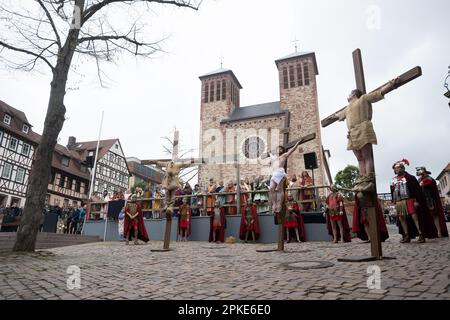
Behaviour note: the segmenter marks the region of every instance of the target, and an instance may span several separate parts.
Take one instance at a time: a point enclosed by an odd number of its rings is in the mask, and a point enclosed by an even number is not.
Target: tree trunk
[[[53,78],[51,84],[50,95],[43,133],[38,147],[34,154],[35,158],[33,166],[30,175],[25,207],[24,208],[20,226],[17,233],[16,240],[13,251],[27,251],[31,252],[35,250],[35,245],[42,212],[45,204],[45,200],[49,183],[51,178],[51,168],[53,154],[58,136],[64,123],[66,110],[64,104],[64,99],[66,91],[66,85],[71,64],[79,33],[78,29],[72,29],[69,33],[65,44],[61,49],[58,55],[58,60],[53,72]],[[85,0],[77,0],[82,4]]]

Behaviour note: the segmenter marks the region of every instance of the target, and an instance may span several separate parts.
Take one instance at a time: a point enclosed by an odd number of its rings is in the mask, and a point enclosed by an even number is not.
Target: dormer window
[[[11,123],[12,117],[10,115],[6,114],[5,114],[3,122],[8,125],[12,124]]]
[[[29,132],[29,126],[25,124],[24,123],[22,130],[23,133],[28,134]]]
[[[69,158],[64,156],[62,157],[62,161],[61,161],[64,166],[68,167],[69,165]]]

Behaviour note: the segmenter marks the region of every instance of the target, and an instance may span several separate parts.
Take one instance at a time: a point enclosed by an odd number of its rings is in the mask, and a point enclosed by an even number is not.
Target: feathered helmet
[[[395,169],[396,166],[400,166],[400,165],[404,167],[406,166],[404,165],[408,165],[409,166],[410,164],[408,160],[407,159],[403,159],[399,161],[398,161],[393,164],[392,169]]]

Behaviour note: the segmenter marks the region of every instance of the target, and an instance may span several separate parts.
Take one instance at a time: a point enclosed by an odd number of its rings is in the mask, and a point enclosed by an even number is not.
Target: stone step
[[[43,249],[52,248],[82,244],[97,242],[101,241],[98,236],[92,236],[70,235],[64,234],[42,233],[38,233],[36,245],[36,249]],[[0,233],[0,249],[4,250],[13,248],[16,237],[16,233]]]

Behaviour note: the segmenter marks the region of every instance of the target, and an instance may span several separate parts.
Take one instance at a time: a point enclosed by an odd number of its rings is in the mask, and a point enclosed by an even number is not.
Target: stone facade
[[[237,175],[235,160],[238,160],[241,179],[258,175],[262,175],[267,178],[271,175],[268,159],[245,156],[246,140],[250,137],[258,137],[264,153],[275,149],[276,145],[283,145],[283,130],[285,125],[286,111],[289,111],[289,142],[312,133],[316,133],[316,139],[300,146],[299,151],[294,153],[288,160],[288,175],[299,174],[305,169],[303,154],[315,152],[319,169],[314,170],[315,185],[325,185],[330,183],[329,171],[322,147],[316,83],[317,67],[314,53],[303,54],[299,53],[276,61],[279,75],[280,102],[269,103],[279,109],[274,109],[261,111],[260,105],[251,107],[253,115],[247,111],[244,116],[234,118],[235,108],[240,108],[238,99],[232,98],[231,85],[240,88],[240,84],[231,70],[222,69],[201,77],[202,85],[200,155],[208,162],[199,168],[199,183],[205,186],[211,177],[216,181],[236,181]],[[210,101],[210,83],[220,83],[225,80],[226,86],[226,97],[217,101],[218,95],[214,90],[214,101]],[[288,82],[286,87],[286,76]]]

